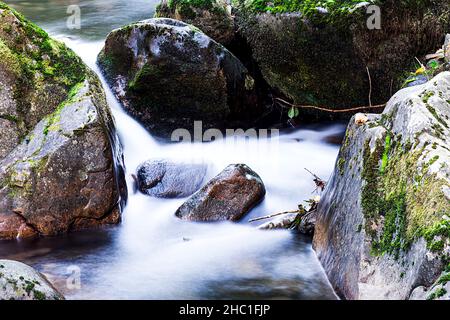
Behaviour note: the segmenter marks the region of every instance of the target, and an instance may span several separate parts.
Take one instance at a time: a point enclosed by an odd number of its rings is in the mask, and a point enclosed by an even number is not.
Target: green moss
[[[385,138],[385,144],[383,153],[381,161],[380,172],[382,174],[383,174],[388,164],[388,160],[391,144],[391,137],[390,133],[388,133]]]
[[[49,115],[46,117],[47,121],[46,125],[44,126],[43,133],[48,136],[49,131],[56,131],[60,130],[60,125],[59,125],[61,113],[65,106],[76,101],[75,96],[84,85],[84,82],[81,82],[74,85],[69,92],[68,95],[67,99],[60,104],[53,113]]]
[[[427,297],[427,300],[434,300],[443,296],[447,293],[446,289],[444,288],[438,288],[438,289]]]
[[[337,163],[338,169],[340,174],[343,175],[344,173],[345,160],[342,156],[341,159],[340,157]]]
[[[0,8],[13,15],[20,21],[20,25],[16,27],[21,38],[7,44],[4,40],[0,44],[0,51],[2,54],[2,61],[6,46],[10,52],[7,56],[9,61],[15,61],[16,69],[22,74],[27,82],[32,83],[36,80],[34,75],[38,72],[47,80],[52,80],[68,88],[81,81],[85,78],[86,68],[78,56],[61,42],[51,39],[45,31],[28,20],[21,14],[0,1]],[[32,44],[39,49],[27,51],[19,44],[23,42],[23,36],[26,36]],[[19,62],[20,68],[17,65]]]
[[[450,270],[448,269],[446,269],[446,272],[449,272],[445,274],[440,277],[437,282],[439,284],[445,285],[446,284],[449,282],[450,282]],[[448,265],[447,268],[450,268]]]
[[[416,239],[424,237],[430,250],[437,251],[443,248],[445,239],[450,239],[449,221],[442,221],[442,216],[450,211],[449,204],[441,190],[443,186],[449,184],[444,180],[437,178],[436,174],[428,174],[428,167],[439,158],[434,157],[419,171],[416,165],[424,155],[425,147],[414,152],[406,151],[406,147],[398,143],[395,146],[388,134],[382,139],[377,139],[374,151],[370,151],[369,140],[365,144],[362,176],[365,182],[361,194],[362,208],[366,222],[365,229],[368,235],[372,236],[373,254],[391,254],[398,257],[402,250],[407,250]],[[372,226],[383,224],[382,234],[378,234]]]
[[[42,292],[38,290],[33,290],[33,294],[35,299],[38,300],[44,300],[46,299],[46,295]]]

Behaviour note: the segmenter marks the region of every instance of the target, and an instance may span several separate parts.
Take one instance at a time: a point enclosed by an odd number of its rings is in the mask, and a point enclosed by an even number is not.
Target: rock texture
[[[113,123],[100,82],[75,54],[61,43],[52,39],[42,30],[5,5],[0,4],[0,84],[0,139],[2,143],[0,151],[0,239],[24,238],[36,235],[53,235],[85,227],[116,223],[120,220],[119,206],[119,187],[123,191],[120,146],[117,142]]]
[[[210,37],[225,46],[231,43],[234,38],[235,32],[234,23],[234,19],[231,14],[231,6],[224,0],[209,0],[198,2],[187,0],[174,0],[170,1],[166,0],[162,0],[160,4],[157,7],[155,17],[168,18],[179,20],[197,27]]]
[[[200,188],[207,172],[207,166],[203,164],[199,164],[179,163],[166,160],[149,160],[140,165],[137,170],[138,187],[140,191],[148,195],[157,197],[166,198],[186,197],[191,195]]]
[[[243,164],[237,164],[235,165],[230,165],[226,168],[218,175],[210,181],[201,189],[185,202],[176,212],[176,216],[184,220],[199,221],[218,221],[227,220],[236,221],[243,217],[251,209],[262,200],[265,194],[265,188],[263,183],[259,176],[247,166]]]
[[[249,44],[254,59],[258,65],[264,78],[270,86],[297,104],[323,106],[340,109],[356,106],[367,106],[370,87],[366,66],[370,72],[372,88],[371,92],[372,104],[385,103],[404,82],[406,71],[414,71],[415,57],[421,57],[437,49],[442,43],[443,37],[450,27],[450,3],[446,0],[430,1],[422,7],[416,4],[401,4],[394,0],[383,1],[381,8],[382,14],[381,30],[371,30],[367,28],[366,6],[361,6],[351,14],[343,15],[320,12],[313,16],[299,13],[289,13],[275,14],[254,12],[255,0],[240,0],[236,12],[236,24],[240,34]],[[320,114],[316,111],[301,110],[323,117],[330,117],[330,113]]]
[[[29,266],[19,262],[10,260],[0,260],[0,300],[63,300],[64,298],[52,285],[46,278],[46,277]]]
[[[319,203],[314,240],[314,247],[331,283],[340,296],[347,299],[407,299],[416,287],[429,289],[439,277],[445,276],[445,269],[449,272],[450,236],[450,148],[450,72],[443,72],[424,85],[403,89],[393,96],[382,115],[368,115],[368,121],[359,124],[352,119],[337,161],[335,170]]]
[[[172,19],[155,18],[139,22],[113,31],[108,35],[105,45],[98,58],[99,63],[114,91],[126,110],[154,134],[163,137],[170,137],[174,129],[185,128],[192,131],[194,120],[202,120],[205,128],[229,126],[235,125],[240,121],[250,121],[259,110],[254,97],[253,79],[249,76],[247,70],[238,59],[222,46],[191,25]]]

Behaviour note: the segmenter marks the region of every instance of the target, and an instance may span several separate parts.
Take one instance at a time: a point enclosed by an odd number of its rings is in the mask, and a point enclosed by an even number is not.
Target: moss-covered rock
[[[429,289],[438,278],[448,262],[450,250],[450,160],[450,72],[443,72],[426,84],[401,90],[391,99],[382,115],[369,115],[366,123],[358,124],[352,119],[339,155],[335,170],[318,207],[318,214],[314,239],[314,246],[332,284],[340,295],[348,299],[370,298],[407,299],[413,289],[420,286]]]
[[[88,226],[106,223],[117,223],[119,219],[118,201],[119,197],[118,185],[123,181],[120,150],[114,130],[114,123],[107,105],[103,89],[97,77],[75,54],[63,44],[50,38],[44,31],[4,4],[0,2],[0,49],[2,53],[0,61],[0,138],[2,143],[0,151],[0,239],[44,235],[53,235]]]
[[[111,32],[106,40],[105,46],[98,57],[98,61],[118,98],[129,113],[143,123],[146,128],[156,135],[169,138],[174,129],[185,128],[192,131],[195,120],[202,120],[204,128],[240,125],[242,120],[244,127],[260,112],[260,108],[256,102],[253,81],[247,70],[237,58],[226,49],[195,27],[173,19],[154,18],[133,24]]]
[[[403,85],[406,72],[411,70],[416,58],[435,51],[441,44],[445,33],[450,28],[450,4],[447,0],[431,1],[414,1],[402,2],[390,0],[376,2],[381,6],[381,30],[368,30],[366,23],[368,16],[366,12],[367,4],[362,6],[354,1],[276,1],[242,0],[237,2],[236,22],[240,35],[246,39],[252,49],[253,57],[260,67],[263,76],[270,86],[274,88],[297,104],[323,106],[336,109],[369,105],[369,91],[373,105],[385,103],[393,93]],[[372,89],[370,91],[370,83],[366,67],[370,73]]]
[[[0,260],[0,300],[63,300],[64,298],[62,294],[58,292],[46,278],[46,277],[29,266],[19,262],[10,260]]]
[[[225,46],[231,43],[234,38],[235,31],[234,24],[234,20],[231,14],[231,6],[224,0],[162,0],[156,9],[155,17],[170,18],[182,21],[197,27],[210,37]]]

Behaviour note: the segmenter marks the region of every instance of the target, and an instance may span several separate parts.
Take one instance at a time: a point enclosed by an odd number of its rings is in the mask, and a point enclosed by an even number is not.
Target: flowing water
[[[333,167],[339,146],[329,142],[343,135],[344,125],[323,124],[282,132],[278,138],[248,139],[230,137],[209,143],[193,143],[165,144],[156,140],[122,110],[112,94],[104,83],[109,104],[115,117],[118,133],[123,146],[129,192],[128,202],[123,213],[123,222],[118,226],[100,230],[79,232],[59,237],[18,242],[12,241],[0,243],[0,258],[20,260],[31,265],[47,275],[57,288],[70,299],[223,299],[242,298],[335,299],[335,295],[328,282],[311,246],[311,241],[290,231],[261,231],[246,221],[250,218],[295,209],[299,203],[313,196],[314,186],[310,175],[303,168],[308,168],[322,177],[328,177]],[[183,159],[202,162],[208,165],[208,180],[232,163],[246,163],[262,177],[267,189],[266,199],[239,223],[230,222],[207,224],[181,221],[173,214],[185,199],[156,199],[134,192],[131,175],[140,163],[151,158]],[[63,41],[80,55],[86,63],[98,73],[95,61],[108,31],[131,22],[152,17],[157,0],[98,0],[92,1],[30,0],[26,1],[6,1],[55,37]],[[78,4],[81,9],[81,30],[67,29],[67,7],[71,4]],[[79,274],[81,281],[80,286],[74,285]]]

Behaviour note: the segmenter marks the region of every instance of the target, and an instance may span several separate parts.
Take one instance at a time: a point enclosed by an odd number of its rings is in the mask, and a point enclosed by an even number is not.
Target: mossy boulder
[[[368,3],[363,5],[348,1],[337,1],[329,2],[330,8],[320,8],[318,4],[326,4],[322,1],[274,1],[242,0],[237,2],[235,22],[240,35],[248,42],[254,59],[258,65],[264,78],[270,86],[278,91],[278,95],[286,97],[296,104],[320,106],[337,109],[369,105],[369,92],[372,105],[383,104],[402,86],[408,72],[414,69],[415,57],[420,58],[440,47],[446,32],[450,27],[450,4],[447,0],[402,2],[390,0],[376,2],[381,6],[381,29],[369,30],[366,24],[369,17],[366,13]],[[325,117],[331,116],[317,111],[302,111]],[[370,74],[370,82],[367,69]]]
[[[47,279],[46,277],[31,267],[20,262],[9,260],[0,260],[0,300],[65,300],[62,294],[58,292]]]
[[[202,120],[204,128],[218,128],[242,125],[246,126],[261,112],[255,97],[254,83],[247,70],[233,54],[195,27],[173,19],[154,18],[136,23],[113,31],[108,35],[105,45],[98,58],[99,64],[118,98],[122,102],[125,109],[155,135],[169,138],[174,130],[180,128],[193,129],[195,120]]]
[[[450,140],[450,72],[443,72],[425,84],[404,89],[393,95],[382,115],[367,115],[367,121],[351,121],[332,176],[319,203],[314,240],[314,247],[331,283],[341,297],[348,299],[408,299],[412,291],[418,287],[429,289],[445,269],[450,255]]]
[[[90,226],[119,222],[119,185],[123,186],[120,149],[114,129],[114,123],[107,105],[103,89],[96,75],[65,45],[52,39],[41,29],[27,20],[17,12],[0,3],[0,84],[0,139],[2,143],[0,151],[0,239],[24,238],[39,235],[53,235]]]
[[[224,0],[162,0],[156,9],[155,17],[166,18],[170,18],[182,21],[197,27],[210,37],[225,46],[229,44],[233,41],[235,33],[234,23],[234,19],[231,14],[231,6]]]

